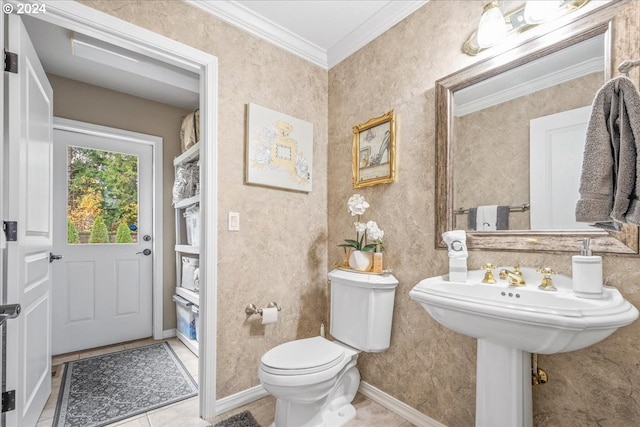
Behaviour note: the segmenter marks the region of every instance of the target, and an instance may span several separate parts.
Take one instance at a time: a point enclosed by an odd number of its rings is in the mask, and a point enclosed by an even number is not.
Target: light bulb
[[[562,0],[530,0],[526,2],[524,13],[524,18],[526,23],[531,24],[538,24],[552,17],[558,13],[563,2]]]
[[[500,10],[497,1],[493,1],[485,5],[478,27],[477,34],[477,42],[479,47],[486,48],[493,46],[505,36],[507,32],[507,27],[504,16]]]

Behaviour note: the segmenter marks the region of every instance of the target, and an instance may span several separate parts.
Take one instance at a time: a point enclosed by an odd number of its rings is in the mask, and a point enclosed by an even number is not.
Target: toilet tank
[[[330,333],[337,340],[352,347],[365,352],[381,352],[388,349],[390,342],[395,293],[398,282],[396,278],[389,274],[372,274],[353,272],[339,269],[335,269],[328,274],[331,284],[331,306]]]

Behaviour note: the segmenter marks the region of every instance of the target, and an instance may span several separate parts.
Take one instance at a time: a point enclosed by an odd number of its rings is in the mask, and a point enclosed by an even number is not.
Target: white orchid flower
[[[375,221],[368,221],[366,225],[367,235],[367,237],[374,241],[381,241],[383,236],[384,236],[384,231],[380,229]]]
[[[358,194],[355,194],[349,198],[348,203],[348,207],[349,211],[352,216],[362,215],[370,205],[365,201],[364,197]]]

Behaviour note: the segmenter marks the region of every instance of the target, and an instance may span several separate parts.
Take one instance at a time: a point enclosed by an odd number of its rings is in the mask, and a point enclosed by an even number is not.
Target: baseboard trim
[[[177,336],[175,327],[174,329],[164,330],[163,329],[162,335],[162,339],[165,339],[175,337]]]
[[[364,381],[361,381],[358,390],[361,394],[391,411],[395,413],[407,421],[417,426],[426,427],[448,427],[443,424],[433,419],[410,406]],[[215,406],[215,411],[217,415],[224,413],[256,401],[269,395],[261,384],[223,398],[217,400]]]
[[[261,384],[226,397],[216,400],[215,409],[216,414],[218,415],[229,411],[248,404],[265,397],[269,395],[268,394]]]
[[[431,418],[410,406],[364,381],[361,381],[358,390],[361,394],[391,411],[395,413],[407,421],[417,426],[428,427],[448,427],[443,424]]]

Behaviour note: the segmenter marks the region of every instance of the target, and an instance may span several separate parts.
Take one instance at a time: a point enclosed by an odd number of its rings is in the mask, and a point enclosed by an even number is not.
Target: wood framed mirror
[[[457,184],[476,186],[472,190],[477,192],[483,183],[478,179],[484,174],[494,174],[498,171],[518,171],[525,169],[530,172],[529,155],[521,150],[515,154],[501,156],[494,147],[486,148],[475,144],[472,149],[474,162],[479,164],[471,177],[465,180],[456,172],[471,165],[468,158],[457,157],[465,150],[456,127],[460,122],[456,116],[454,98],[456,94],[475,85],[484,83],[553,55],[563,57],[564,50],[596,38],[602,39],[602,70],[595,90],[590,90],[589,106],[598,88],[611,78],[611,35],[614,18],[623,2],[615,2],[568,19],[555,29],[544,34],[534,34],[515,47],[499,51],[493,56],[460,71],[438,80],[435,85],[436,113],[436,248],[446,248],[440,236],[444,231],[463,228],[456,215],[464,212],[464,202],[456,199]],[[582,238],[590,237],[592,250],[596,253],[639,254],[638,227],[625,225],[621,232],[610,232],[594,228],[582,229],[524,229],[509,229],[494,231],[467,230],[467,242],[470,249],[543,252],[579,252]],[[524,205],[529,203],[529,194],[519,194],[513,198],[513,202],[483,203],[488,204]],[[510,190],[504,188],[505,176],[499,185],[486,184],[493,196]],[[483,132],[476,131],[472,143],[479,144]],[[491,123],[482,119],[475,122],[480,124]],[[526,181],[532,179],[527,174]],[[499,143],[507,144],[508,140]]]

